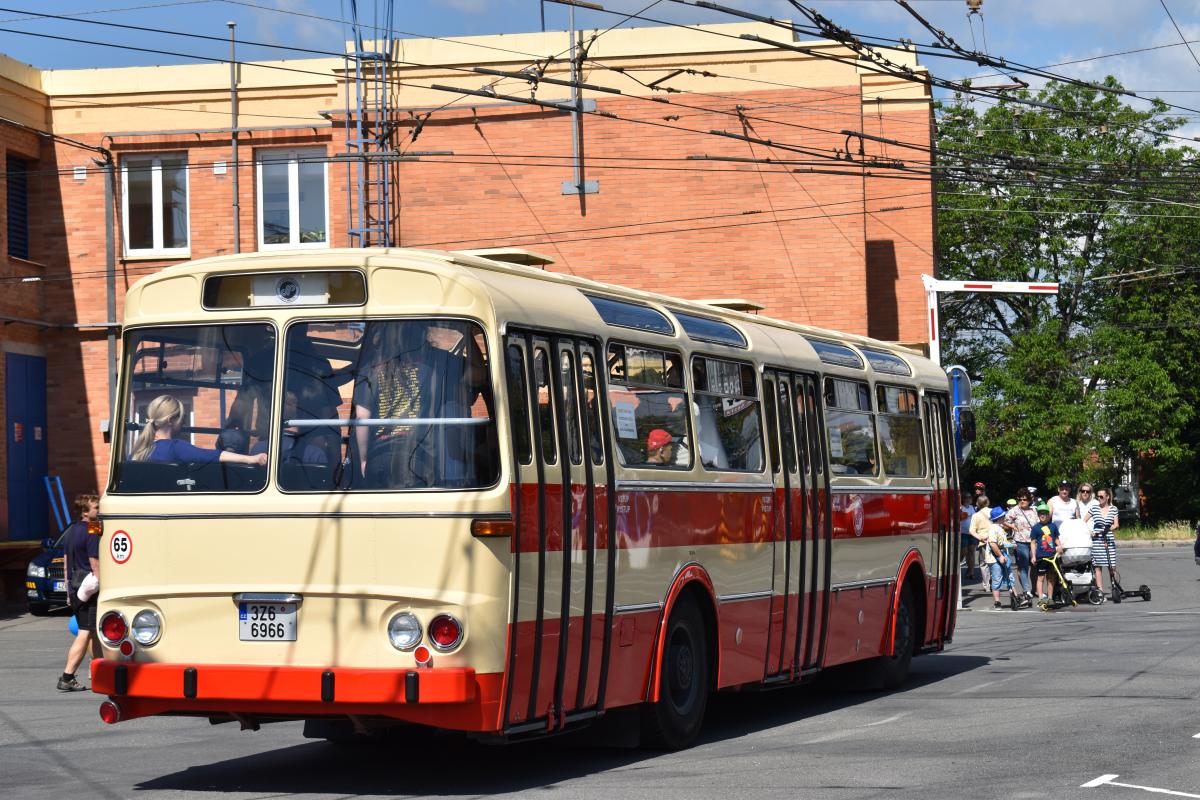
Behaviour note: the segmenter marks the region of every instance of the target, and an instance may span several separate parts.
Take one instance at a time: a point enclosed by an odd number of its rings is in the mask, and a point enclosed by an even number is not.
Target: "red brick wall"
[[[862,176],[794,173],[790,169],[844,170],[853,165],[706,134],[716,129],[828,152],[845,146],[840,130],[860,128],[860,102],[857,86],[817,92],[771,91],[736,96],[687,95],[677,102],[696,108],[690,110],[633,99],[599,99],[598,109],[622,118],[585,117],[587,178],[599,180],[600,192],[586,196],[587,215],[581,218],[578,197],[561,195],[560,184],[572,178],[570,121],[566,114],[479,108],[477,128],[469,111],[457,109],[440,112],[426,125],[414,150],[454,150],[459,165],[436,159],[400,166],[403,206],[401,240],[404,245],[465,248],[512,244],[529,247],[556,259],[554,270],[690,298],[742,297],[765,305],[764,314],[857,333],[866,333],[864,193]],[[682,160],[695,155],[803,160],[817,165],[780,166]],[[751,128],[744,128],[734,109],[741,103]],[[567,156],[560,159],[530,158],[537,155]],[[672,161],[620,161],[658,158]]]

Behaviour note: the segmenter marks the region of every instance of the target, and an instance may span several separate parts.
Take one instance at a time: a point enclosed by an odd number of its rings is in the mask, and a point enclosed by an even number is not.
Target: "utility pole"
[[[105,175],[105,226],[106,300],[107,370],[109,403],[108,430],[110,436],[115,424],[114,416],[117,404],[116,391],[117,384],[116,299],[114,202],[115,198],[115,165],[111,152],[103,148],[101,153]]]
[[[583,122],[584,102],[582,98],[580,67],[584,52],[578,43],[575,25],[574,4],[569,6],[569,32],[571,45],[572,123],[572,133],[574,164],[572,181],[562,183],[562,195],[579,194],[581,215],[586,216],[586,194],[599,192],[599,182],[585,180]]]
[[[232,172],[233,250],[235,254],[240,253],[240,239],[239,150],[238,128],[239,124],[238,105],[237,72],[237,64],[235,50],[235,35],[236,23],[230,20],[227,24],[230,40],[230,86],[231,108],[231,164]]]

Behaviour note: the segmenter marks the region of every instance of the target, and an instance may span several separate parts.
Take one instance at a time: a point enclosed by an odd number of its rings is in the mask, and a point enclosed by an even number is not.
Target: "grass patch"
[[[1158,525],[1146,526],[1136,524],[1119,528],[1114,532],[1115,538],[1119,541],[1144,540],[1181,541],[1192,541],[1195,537],[1194,531],[1186,521],[1170,521]]]

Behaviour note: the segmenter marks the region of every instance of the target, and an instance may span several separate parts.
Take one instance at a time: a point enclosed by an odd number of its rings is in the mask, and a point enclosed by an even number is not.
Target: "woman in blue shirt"
[[[264,451],[251,456],[228,451],[200,448],[175,437],[181,427],[184,414],[183,404],[177,399],[169,395],[162,395],[150,402],[147,411],[147,420],[131,453],[132,460],[162,463],[208,463],[221,462],[266,465],[267,455]]]

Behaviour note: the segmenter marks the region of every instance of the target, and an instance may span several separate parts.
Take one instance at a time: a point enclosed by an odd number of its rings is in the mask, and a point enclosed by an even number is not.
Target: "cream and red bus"
[[[855,674],[876,686],[895,687],[904,679],[913,655],[943,649],[954,631],[958,572],[956,471],[947,376],[932,362],[903,347],[544,271],[547,260],[527,251],[334,250],[225,256],[171,267],[140,281],[128,291],[109,483],[103,496],[99,633],[105,656],[91,664],[105,723],[153,715],[195,716],[256,727],[265,722],[303,719],[308,736],[352,739],[411,723],[507,739],[579,727],[614,709],[639,707],[645,742],[681,748],[698,735],[710,691],[795,684],[827,668],[860,662]]]

